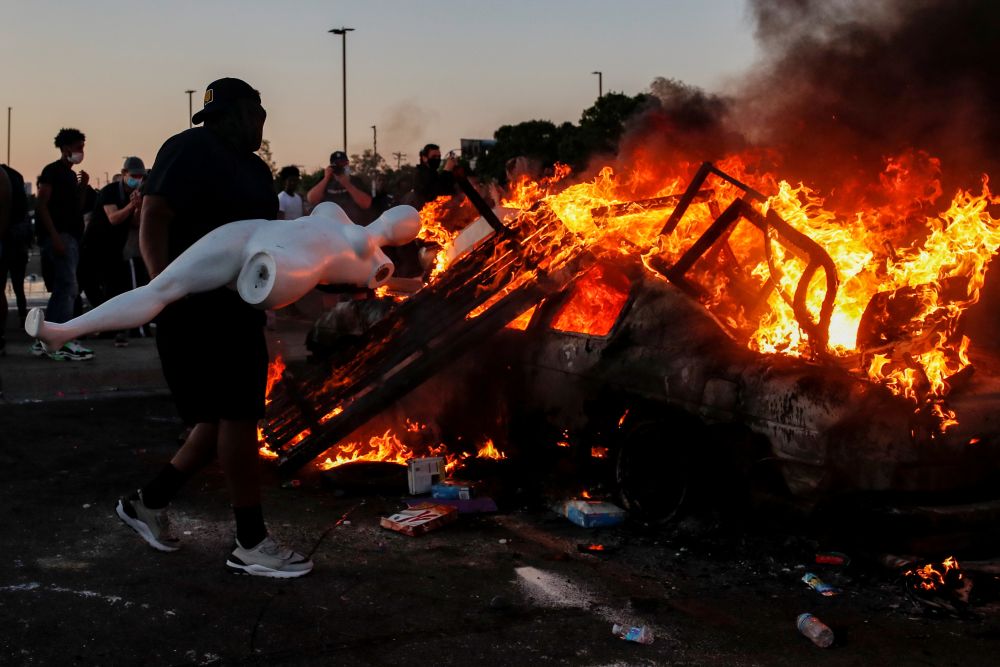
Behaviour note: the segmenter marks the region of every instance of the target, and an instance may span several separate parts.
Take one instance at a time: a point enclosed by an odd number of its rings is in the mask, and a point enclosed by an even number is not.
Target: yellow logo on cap
[[[205,91],[204,98],[204,104],[207,105],[213,101],[213,89],[210,88]]]

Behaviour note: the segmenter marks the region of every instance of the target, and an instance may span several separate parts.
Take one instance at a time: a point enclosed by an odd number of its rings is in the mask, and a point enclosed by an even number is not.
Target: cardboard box
[[[444,459],[440,457],[413,458],[407,461],[408,486],[410,494],[421,494],[430,492],[433,485],[438,483],[444,478]]]
[[[412,536],[421,535],[456,520],[458,516],[458,508],[430,503],[421,503],[387,517],[381,518],[380,523],[381,527]]]

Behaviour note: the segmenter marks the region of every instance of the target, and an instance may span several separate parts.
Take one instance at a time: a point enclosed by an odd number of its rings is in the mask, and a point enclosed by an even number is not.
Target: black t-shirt
[[[84,226],[77,175],[65,161],[59,160],[48,165],[44,168],[38,179],[39,185],[50,185],[52,191],[48,203],[48,210],[57,233],[67,233],[79,240],[83,236]]]
[[[17,171],[5,164],[0,164],[0,166],[6,173],[10,182],[11,188],[11,208],[9,222],[9,226],[7,232],[8,236],[11,234],[12,230],[25,222],[27,213],[27,197],[25,192],[23,176]]]
[[[440,196],[456,194],[456,184],[452,173],[444,170],[439,171],[433,170],[425,164],[421,163],[416,168],[414,190],[417,196],[417,208],[421,208],[427,203],[433,201]]]
[[[274,220],[277,216],[277,199],[274,195],[272,175],[266,163],[254,153],[237,151],[225,143],[206,127],[196,127],[177,134],[166,141],[158,152],[145,185],[145,195],[163,196],[175,214],[168,230],[168,254],[171,261],[205,234],[224,224],[238,220],[259,219]]]
[[[355,224],[366,226],[372,221],[369,210],[363,209],[355,203],[347,189],[334,177],[328,183],[322,200],[338,204]],[[367,186],[361,179],[355,176],[350,176],[350,183],[360,190],[365,191]]]
[[[94,208],[84,234],[83,243],[88,252],[93,252],[113,261],[120,258],[122,250],[128,237],[131,221],[127,220],[117,225],[112,225],[104,209],[105,205],[113,205],[120,209],[124,208],[129,204],[130,195],[126,193],[124,184],[119,181],[108,184],[99,191]]]

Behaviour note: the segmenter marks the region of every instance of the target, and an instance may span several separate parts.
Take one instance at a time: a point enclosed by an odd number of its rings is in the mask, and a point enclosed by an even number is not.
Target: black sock
[[[190,476],[189,473],[181,472],[170,463],[167,463],[153,480],[141,489],[143,503],[150,509],[161,509],[166,507]]]
[[[247,549],[251,549],[259,544],[268,535],[264,522],[261,505],[246,507],[233,507],[236,522],[237,538],[240,545]]]

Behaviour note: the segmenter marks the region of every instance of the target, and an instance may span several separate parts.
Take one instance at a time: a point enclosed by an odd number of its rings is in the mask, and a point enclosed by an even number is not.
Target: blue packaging
[[[471,484],[454,480],[433,484],[431,487],[432,498],[440,499],[469,500],[473,495],[473,488]]]
[[[603,501],[577,500],[569,500],[562,504],[561,513],[573,523],[584,528],[614,526],[623,522],[627,512],[611,503]]]

